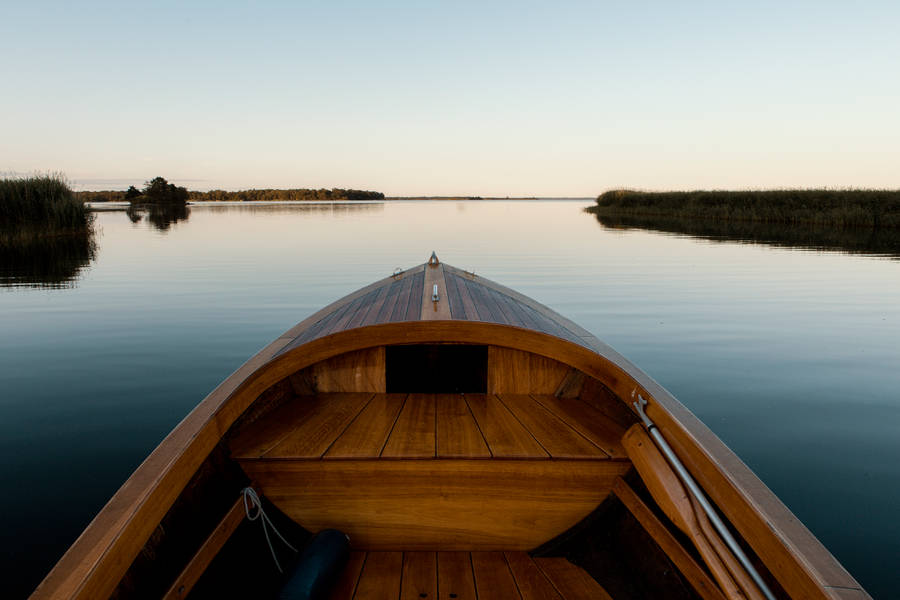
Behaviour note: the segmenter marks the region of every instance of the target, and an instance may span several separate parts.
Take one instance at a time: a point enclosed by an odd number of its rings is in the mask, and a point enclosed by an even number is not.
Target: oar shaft
[[[739,545],[701,489],[668,444],[657,427],[645,413],[643,407],[648,403],[638,394],[638,401],[632,402],[648,431],[655,442],[680,479],[697,501],[729,548],[768,600],[777,600]]]

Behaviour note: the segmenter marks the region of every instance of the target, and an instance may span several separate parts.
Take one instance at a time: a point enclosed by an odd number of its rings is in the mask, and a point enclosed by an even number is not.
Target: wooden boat
[[[662,387],[586,330],[527,297],[474,274],[440,263],[434,254],[427,263],[387,277],[341,299],[290,329],[229,376],[168,435],[111,499],[34,592],[33,598],[267,597],[277,593],[280,580],[258,524],[246,520],[242,489],[251,484],[281,535],[299,549],[312,533],[331,528],[348,533],[352,550],[331,585],[330,598],[565,598],[729,598],[868,598],[866,592],[800,522],[716,436]],[[286,563],[292,554],[272,533],[273,552]]]

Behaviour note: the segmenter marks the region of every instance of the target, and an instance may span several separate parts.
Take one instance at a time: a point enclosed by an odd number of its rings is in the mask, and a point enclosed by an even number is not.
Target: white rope
[[[285,545],[293,551],[298,552],[280,533],[264,511],[259,497],[255,490],[251,487],[247,487],[242,490],[243,500],[246,516],[249,521],[261,520],[263,531],[275,564],[280,573],[284,573],[278,560],[269,535],[268,530],[267,523],[278,536]],[[253,513],[254,505],[257,510]]]

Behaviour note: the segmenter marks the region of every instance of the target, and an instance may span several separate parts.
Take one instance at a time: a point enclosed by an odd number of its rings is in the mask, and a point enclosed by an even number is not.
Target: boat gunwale
[[[628,398],[634,390],[651,402],[646,410],[716,504],[767,565],[791,597],[838,598],[842,590],[868,597],[859,584],[800,521],[714,433],[652,378],[605,344],[592,337],[593,349],[543,332],[490,322],[457,320],[407,321],[378,324],[336,332],[282,352],[311,321],[315,314],[273,341],[226,378],[175,427],[122,485],[36,589],[31,598],[91,598],[109,595],[198,467],[233,424],[266,388],[300,369],[335,355],[381,345],[433,342],[489,344],[526,351],[555,359],[598,379],[622,398]],[[331,305],[359,296],[361,290]]]

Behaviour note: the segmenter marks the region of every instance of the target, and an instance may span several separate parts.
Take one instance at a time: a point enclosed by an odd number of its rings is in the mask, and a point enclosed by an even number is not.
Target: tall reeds
[[[0,179],[0,241],[13,244],[17,240],[57,235],[86,233],[90,231],[94,218],[81,201],[75,199],[72,191],[61,174],[49,174],[29,177],[17,177]]]
[[[767,223],[808,224],[819,226],[865,228],[900,228],[900,190],[836,190],[814,189],[809,190],[723,191],[654,192],[614,190],[603,193],[597,199],[597,204],[589,210],[600,215],[658,216],[711,221],[749,221]]]

